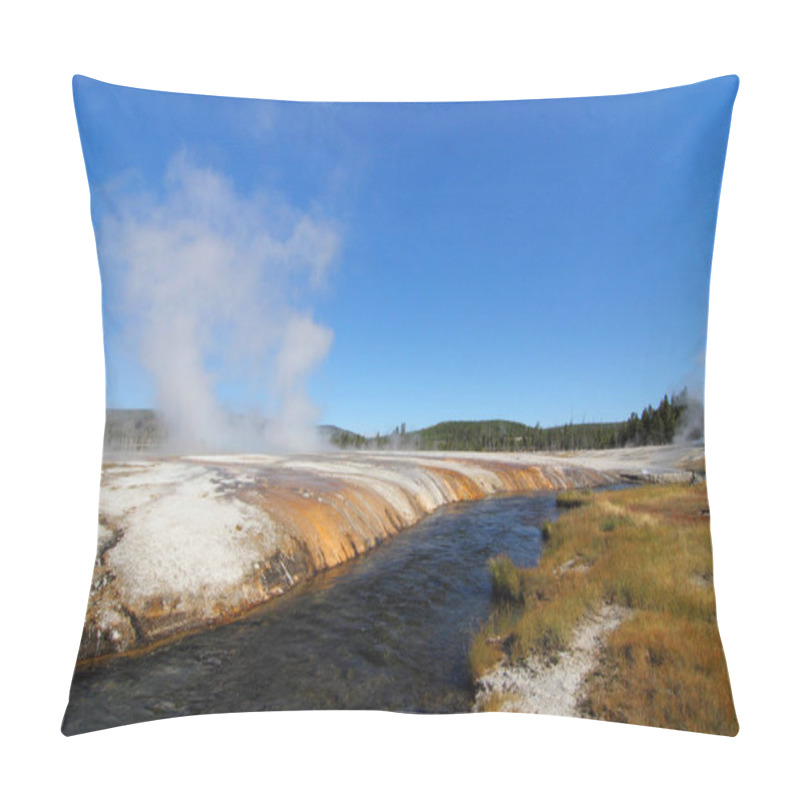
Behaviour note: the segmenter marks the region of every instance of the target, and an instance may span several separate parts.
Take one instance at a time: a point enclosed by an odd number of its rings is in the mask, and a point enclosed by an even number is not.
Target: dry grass
[[[587,716],[630,723],[729,735],[735,735],[738,730],[722,647],[715,622],[694,621],[650,612],[642,612],[609,636],[600,671],[589,681],[582,710]]]
[[[605,602],[619,604],[635,611],[609,638],[599,669],[588,683],[581,713],[590,717],[664,727],[733,735],[738,731],[724,655],[717,631],[707,499],[704,484],[653,486],[593,495],[548,526],[548,542],[537,569],[520,569],[503,563],[503,585],[522,588],[516,603],[500,607],[474,641],[473,676],[482,675],[503,657],[521,658],[533,651],[552,659],[569,644],[574,630],[587,612]]]

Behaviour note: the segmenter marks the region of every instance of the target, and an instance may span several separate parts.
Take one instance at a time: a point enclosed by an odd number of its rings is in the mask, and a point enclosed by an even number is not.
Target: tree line
[[[508,451],[529,451],[603,449],[638,445],[655,445],[671,443],[684,422],[691,404],[696,404],[685,389],[677,395],[665,395],[656,408],[649,404],[640,414],[634,412],[624,422],[567,424],[544,428],[539,425],[529,426],[521,423],[503,420],[443,422],[418,431],[406,432],[405,422],[389,434],[369,438],[347,431],[338,431],[331,439],[333,444],[344,448],[375,449],[475,451],[479,452]],[[702,424],[686,432],[695,438],[702,436]]]

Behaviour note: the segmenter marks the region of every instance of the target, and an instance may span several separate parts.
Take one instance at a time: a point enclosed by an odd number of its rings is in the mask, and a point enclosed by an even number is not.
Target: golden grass
[[[589,611],[603,603],[616,603],[635,611],[610,635],[598,669],[587,685],[581,711],[587,717],[729,735],[738,731],[723,650],[717,631],[707,497],[704,484],[646,486],[628,490],[595,494],[547,526],[547,545],[536,569],[520,569],[503,562],[502,577],[504,587],[522,587],[515,603],[498,606],[490,620],[475,638],[470,658],[474,678],[484,674],[504,657],[521,658],[533,651],[551,659],[568,646],[576,626]]]
[[[610,635],[600,670],[590,681],[582,710],[588,716],[631,723],[735,736],[738,730],[722,647],[715,622],[693,621],[651,612],[642,612]]]

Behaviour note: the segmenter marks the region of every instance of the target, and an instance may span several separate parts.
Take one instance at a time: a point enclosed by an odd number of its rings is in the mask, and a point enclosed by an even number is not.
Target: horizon
[[[407,429],[403,436],[410,436],[436,427],[440,425],[455,424],[471,424],[504,423],[515,425],[519,424],[532,429],[538,427],[544,430],[569,426],[601,426],[606,425],[611,426],[623,424],[629,420],[631,413],[641,417],[640,410],[632,410],[626,417],[618,419],[567,421],[546,426],[521,420],[515,420],[504,418],[458,419],[451,418],[443,419],[415,428]],[[360,435],[367,439],[378,437],[389,437],[397,433],[397,429],[403,422],[398,423],[392,428],[372,433],[350,428],[346,428],[333,422],[322,421],[315,424],[316,429],[327,428],[333,428],[348,433]],[[157,415],[161,412],[156,408],[135,407],[106,407],[106,412],[151,413]],[[704,405],[703,400],[688,394],[687,398],[690,403],[697,403],[702,409]],[[248,416],[253,419],[247,412],[229,412],[233,416]],[[651,402],[641,408],[642,412],[649,407],[654,409],[658,406]],[[257,421],[267,423],[271,420],[267,417],[254,417]],[[669,395],[663,395],[673,401],[679,393]]]

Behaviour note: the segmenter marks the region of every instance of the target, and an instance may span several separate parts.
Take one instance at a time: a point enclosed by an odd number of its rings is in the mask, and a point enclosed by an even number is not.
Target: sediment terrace
[[[98,548],[78,662],[146,649],[171,637],[230,620],[284,592],[307,577],[360,555],[443,505],[505,493],[598,486],[618,482],[622,470],[642,469],[640,462],[571,458],[530,454],[386,454],[341,453],[309,456],[230,455],[123,460],[104,463],[101,482]]]

